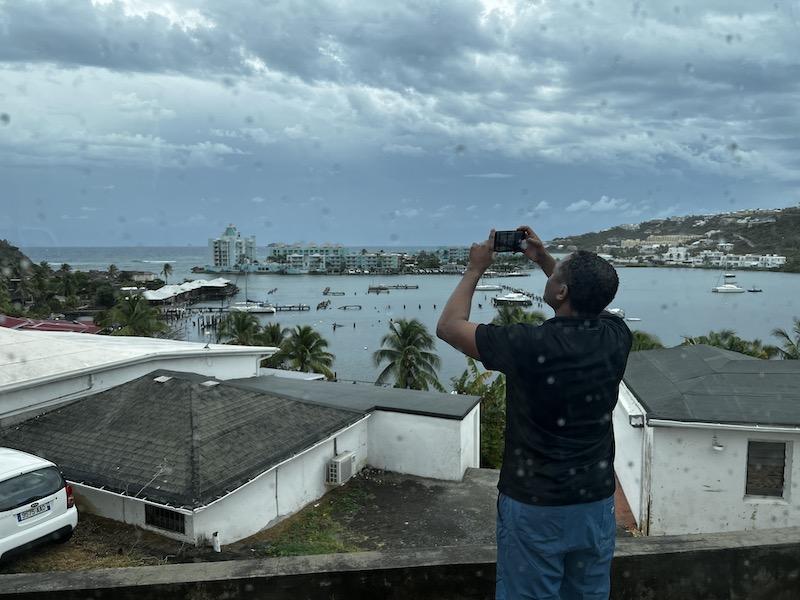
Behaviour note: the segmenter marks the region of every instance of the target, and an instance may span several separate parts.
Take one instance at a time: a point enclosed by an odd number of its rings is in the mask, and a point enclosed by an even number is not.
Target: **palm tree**
[[[278,322],[265,324],[256,338],[256,343],[259,345],[270,346],[280,348],[283,344],[289,331],[287,328],[283,328]],[[284,361],[285,357],[281,349],[271,356],[261,361],[261,366],[265,367],[280,368]]]
[[[281,352],[283,359],[292,370],[324,374],[327,379],[334,379],[334,374],[331,369],[335,356],[327,351],[328,343],[321,335],[310,326],[298,325],[289,332],[281,347]]]
[[[136,295],[123,297],[109,312],[101,324],[120,327],[111,333],[115,335],[122,335],[152,337],[167,330],[167,326],[159,318],[158,311],[149,305],[146,299],[141,296]]]
[[[439,391],[445,391],[436,374],[441,362],[437,354],[431,351],[435,346],[434,338],[420,321],[416,319],[407,320],[401,319],[390,324],[390,332],[381,339],[381,348],[373,354],[374,365],[378,367],[384,362],[389,362],[375,381],[376,385],[387,383],[390,378],[394,378],[394,387],[421,390],[427,390],[431,387]]]
[[[682,345],[691,345],[704,344],[747,355],[762,359],[769,359],[778,355],[780,349],[774,346],[769,345],[765,345],[758,339],[751,341],[745,340],[736,335],[733,330],[725,329],[718,331],[711,331],[706,335],[691,337],[684,337],[684,341]]]
[[[228,344],[249,346],[257,343],[256,339],[260,332],[261,328],[258,320],[256,316],[250,313],[236,311],[228,314],[221,322],[217,332],[217,342],[224,341]]]
[[[107,270],[109,279],[114,280],[115,280],[119,273],[119,268],[114,264],[110,264]],[[171,272],[171,267],[170,269],[170,274]]]
[[[800,318],[795,317],[793,320],[793,326],[791,334],[781,328],[777,328],[772,331],[772,334],[782,340],[782,347],[779,351],[782,358],[792,360],[800,360]]]
[[[492,323],[496,325],[509,325],[519,323],[526,323],[536,325],[543,323],[546,319],[544,314],[538,311],[524,311],[520,306],[506,305],[502,305],[498,307],[498,313],[493,320]]]
[[[275,322],[264,325],[258,339],[258,343],[268,346],[280,347],[289,331],[287,328],[283,328],[279,323]]]
[[[639,351],[665,348],[658,337],[653,334],[637,330],[632,331],[633,341],[631,351]]]
[[[165,284],[168,283],[168,278],[173,272],[173,268],[171,264],[169,263],[164,263],[161,273],[164,277]]]

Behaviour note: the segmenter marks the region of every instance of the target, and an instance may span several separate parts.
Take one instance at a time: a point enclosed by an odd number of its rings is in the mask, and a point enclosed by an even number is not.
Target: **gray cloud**
[[[369,3],[354,0],[285,4],[254,0],[156,3],[101,0],[49,0],[0,4],[0,112],[4,116],[0,146],[7,169],[59,167],[114,174],[115,195],[124,196],[124,173],[136,180],[136,170],[187,172],[183,185],[196,186],[193,196],[233,194],[248,206],[268,188],[270,198],[312,196],[323,189],[334,221],[337,197],[348,209],[393,214],[390,199],[400,194],[437,200],[427,227],[453,212],[463,218],[468,206],[488,206],[498,198],[483,198],[488,186],[504,200],[498,218],[530,214],[532,202],[519,190],[548,191],[535,210],[558,213],[603,189],[614,190],[613,197],[586,202],[593,219],[613,219],[617,213],[646,215],[687,205],[669,199],[681,189],[702,195],[704,203],[728,207],[734,196],[720,196],[722,186],[737,187],[737,202],[758,187],[758,198],[797,198],[788,192],[800,177],[797,135],[800,64],[795,41],[800,30],[790,2],[759,6],[743,0],[706,0],[686,6],[653,4],[529,2],[485,4],[480,1]],[[88,197],[75,202],[68,216],[100,198]],[[273,195],[266,182],[285,182],[286,188]],[[647,198],[649,203],[621,201],[617,198]]]

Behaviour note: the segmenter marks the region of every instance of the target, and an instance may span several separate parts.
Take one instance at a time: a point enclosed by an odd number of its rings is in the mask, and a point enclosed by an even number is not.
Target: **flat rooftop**
[[[462,419],[480,402],[480,398],[476,396],[412,390],[351,383],[320,381],[302,381],[273,376],[262,376],[249,378],[226,380],[227,384],[249,390],[265,392],[304,402],[308,402],[334,408],[364,412],[379,410],[458,420]]]

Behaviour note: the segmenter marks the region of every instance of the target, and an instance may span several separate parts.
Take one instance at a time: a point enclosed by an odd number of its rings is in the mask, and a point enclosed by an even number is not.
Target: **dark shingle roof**
[[[228,384],[250,390],[264,391],[268,390],[274,394],[304,402],[310,402],[318,405],[362,412],[380,410],[413,414],[459,420],[463,419],[481,400],[478,396],[454,394],[393,388],[338,382],[296,380],[272,376],[262,376],[227,381]]]
[[[67,406],[0,431],[0,445],[25,450],[53,461],[61,467],[67,479],[165,504],[193,508],[207,504],[233,490],[282,461],[362,418],[364,413],[310,404],[270,394],[268,390],[256,391],[230,386],[223,382],[213,386],[205,386],[201,383],[214,378],[182,373],[157,371],[138,379],[79,400]],[[173,378],[163,383],[155,382],[154,378],[163,375]]]
[[[649,418],[682,421],[781,426],[800,426],[800,361],[780,360],[763,360],[705,345],[696,345],[631,353],[623,381],[644,407]]]

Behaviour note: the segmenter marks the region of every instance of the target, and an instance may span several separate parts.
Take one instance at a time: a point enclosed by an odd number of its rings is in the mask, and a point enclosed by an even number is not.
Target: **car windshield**
[[[48,467],[23,474],[4,481],[0,482],[0,512],[11,510],[54,493],[64,486],[64,481],[58,469],[52,467]]]

